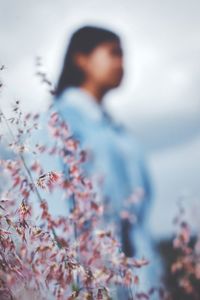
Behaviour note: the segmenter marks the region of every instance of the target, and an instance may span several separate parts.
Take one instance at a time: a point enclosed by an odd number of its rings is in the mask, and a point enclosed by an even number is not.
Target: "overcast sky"
[[[74,1],[60,0],[0,0],[0,35],[1,39],[0,54],[0,64],[6,65],[2,80],[5,85],[0,102],[6,112],[11,102],[19,98],[23,104],[24,109],[39,110],[45,109],[49,96],[45,85],[41,85],[39,78],[35,76],[36,68],[34,58],[38,55],[42,56],[45,70],[49,74],[49,78],[56,84],[68,41],[72,32],[80,26],[87,24],[100,25],[116,31],[121,37],[125,55],[125,76],[121,87],[109,93],[105,100],[107,106],[115,118],[120,120],[130,127],[141,140],[149,151],[149,157],[150,167],[155,186],[156,197],[152,215],[152,226],[155,234],[169,233],[170,225],[175,209],[175,202],[181,192],[186,190],[194,196],[200,196],[199,180],[200,176],[200,54],[200,1],[196,0],[150,0],[123,0]],[[161,214],[161,210],[167,210],[169,214]]]

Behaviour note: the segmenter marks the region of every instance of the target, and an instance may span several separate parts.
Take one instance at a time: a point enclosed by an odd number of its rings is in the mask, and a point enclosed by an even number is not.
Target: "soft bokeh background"
[[[87,24],[98,25],[114,30],[121,36],[125,55],[125,76],[121,87],[109,93],[105,99],[107,107],[115,118],[129,126],[143,143],[149,154],[149,164],[155,191],[155,196],[151,214],[151,226],[155,237],[164,237],[170,235],[172,231],[172,220],[175,213],[177,200],[180,196],[185,195],[190,199],[198,199],[200,192],[200,92],[200,20],[199,16],[200,8],[200,0],[170,0],[166,1],[156,0],[100,0],[76,0],[72,1],[64,0],[0,0],[0,34],[1,38],[0,55],[0,63],[6,66],[5,70],[1,74],[4,87],[0,100],[0,104],[7,113],[10,103],[19,98],[25,110],[45,110],[49,96],[46,86],[40,83],[40,79],[35,75],[36,71],[35,58],[38,55],[42,57],[44,68],[51,80],[56,84],[69,38],[72,32],[80,26]]]

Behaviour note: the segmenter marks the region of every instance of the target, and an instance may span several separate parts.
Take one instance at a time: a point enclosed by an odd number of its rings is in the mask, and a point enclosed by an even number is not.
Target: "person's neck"
[[[100,105],[102,102],[104,96],[106,92],[106,90],[102,90],[104,89],[98,87],[94,84],[87,82],[82,84],[81,83],[80,88],[81,88],[85,90],[95,98],[96,102]]]

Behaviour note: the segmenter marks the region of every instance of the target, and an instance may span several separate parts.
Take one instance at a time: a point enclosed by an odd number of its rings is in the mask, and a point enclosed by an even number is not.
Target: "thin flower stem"
[[[79,262],[80,260],[80,253],[77,241],[78,239],[78,234],[77,229],[76,222],[73,222],[74,230],[74,236],[76,244],[76,258]],[[73,193],[72,197],[72,201],[73,205],[72,212],[74,211],[76,207],[76,203],[75,198]],[[80,282],[80,281],[78,274],[76,280],[77,286],[79,286]]]

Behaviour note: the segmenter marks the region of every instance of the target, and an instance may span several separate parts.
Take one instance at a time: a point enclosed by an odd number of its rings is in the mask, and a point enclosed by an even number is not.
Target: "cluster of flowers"
[[[46,153],[52,157],[58,156],[68,168],[67,173],[62,173],[58,170],[54,170],[44,173],[41,162],[34,160],[29,166],[25,158],[25,152],[31,150],[22,141],[25,135],[31,135],[33,130],[38,129],[39,115],[26,114],[24,117],[19,108],[19,102],[17,101],[14,108],[15,117],[7,119],[1,111],[1,122],[4,122],[11,140],[7,146],[15,153],[12,159],[6,160],[0,160],[0,168],[7,181],[6,189],[1,191],[0,210],[0,299],[83,299],[112,299],[112,290],[117,286],[122,286],[128,290],[131,299],[149,299],[150,295],[137,291],[138,277],[135,270],[149,263],[144,259],[137,260],[132,257],[126,257],[122,251],[121,246],[111,230],[104,230],[101,226],[103,207],[96,197],[92,182],[84,174],[80,166],[87,158],[86,153],[79,148],[79,142],[74,139],[67,125],[56,112],[52,112],[49,119],[49,128],[55,143],[53,147],[49,148],[44,145],[36,144],[31,153],[37,157],[37,153]],[[63,211],[63,216],[52,217],[48,205],[51,200],[51,192],[57,188],[62,189],[67,201],[72,201],[73,206],[68,216]],[[50,191],[48,200],[40,196],[43,189]],[[34,211],[37,200],[39,209],[36,215]]]
[[[173,241],[173,246],[177,253],[177,258],[172,265],[171,268],[172,273],[176,275],[178,279],[178,283],[181,288],[189,297],[189,299],[199,299],[200,287],[200,236],[195,234],[193,229],[192,231],[192,227],[187,220],[186,211],[182,203],[181,202],[179,208],[179,212],[175,220],[175,225],[177,226],[176,235]]]

